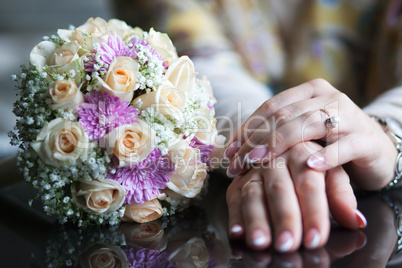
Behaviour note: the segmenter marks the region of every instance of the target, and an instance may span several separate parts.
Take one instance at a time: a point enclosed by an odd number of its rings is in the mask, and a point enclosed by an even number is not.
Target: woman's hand
[[[328,238],[330,225],[328,207],[336,221],[343,226],[353,229],[366,226],[365,217],[356,208],[356,200],[348,176],[342,167],[336,167],[326,172],[311,169],[305,164],[310,155],[309,150],[321,150],[321,146],[313,142],[304,142],[296,145],[272,161],[250,169],[247,173],[237,176],[228,188],[226,197],[229,211],[229,236],[233,239],[245,239],[248,246],[254,249],[263,249],[273,244],[276,249],[281,252],[289,252],[298,249],[302,242],[307,249],[317,248],[325,244]]]
[[[370,190],[376,190],[385,186],[393,179],[397,152],[391,140],[385,133],[379,124],[368,116],[345,95],[337,90],[324,80],[317,79],[285,91],[268,100],[254,112],[233,137],[226,151],[226,156],[232,160],[227,172],[229,177],[234,177],[246,169],[244,163],[267,163],[302,141],[321,140],[328,142],[326,147],[316,152],[305,161],[309,167],[318,171],[328,170],[350,162],[353,172],[358,175],[355,182],[365,189]],[[336,127],[330,130],[324,122],[329,117],[325,113],[337,116],[340,120]]]

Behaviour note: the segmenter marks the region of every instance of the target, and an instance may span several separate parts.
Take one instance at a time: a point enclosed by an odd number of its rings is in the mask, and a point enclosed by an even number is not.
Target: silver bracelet
[[[385,189],[389,189],[393,188],[397,186],[401,180],[402,176],[402,139],[400,135],[396,133],[396,122],[391,119],[388,118],[384,119],[378,117],[372,116],[371,118],[378,122],[383,128],[386,133],[391,139],[393,142],[398,153],[397,156],[395,172],[395,177],[385,188]]]

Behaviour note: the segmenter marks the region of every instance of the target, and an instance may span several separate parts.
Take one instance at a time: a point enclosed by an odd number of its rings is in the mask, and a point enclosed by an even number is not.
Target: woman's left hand
[[[267,164],[254,167],[244,174],[236,177],[228,188],[226,196],[229,215],[229,236],[233,239],[245,239],[248,246],[254,249],[263,249],[273,244],[279,252],[289,252],[297,250],[302,242],[307,249],[313,249],[324,245],[328,238],[330,225],[329,218],[329,210],[334,218],[340,225],[353,229],[365,226],[365,218],[357,209],[356,200],[348,176],[342,167],[337,167],[325,172],[310,169],[305,163],[310,155],[309,149],[320,150],[321,146],[313,142],[305,142],[296,145],[286,152]]]
[[[345,95],[333,87],[323,79],[317,79],[285,91],[268,100],[256,110],[237,132],[232,139],[226,151],[226,156],[232,160],[227,172],[229,177],[234,177],[247,169],[247,163],[266,163],[277,157],[300,142],[314,140],[322,140],[329,144],[319,151],[311,151],[312,155],[307,161],[309,168],[325,171],[352,161],[352,171],[357,174],[355,182],[367,190],[377,190],[383,188],[393,179],[397,152],[391,140],[376,121],[372,119]],[[324,121],[329,118],[340,120],[329,127]]]

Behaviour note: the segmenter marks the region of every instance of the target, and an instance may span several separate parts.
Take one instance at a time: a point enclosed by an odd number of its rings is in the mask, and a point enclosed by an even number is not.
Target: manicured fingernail
[[[240,174],[243,170],[243,164],[244,164],[240,157],[238,157],[232,161],[226,172],[227,176],[231,178],[233,178]]]
[[[319,246],[320,240],[320,235],[317,229],[315,228],[311,228],[307,233],[305,239],[306,245],[305,245],[307,249],[315,249]]]
[[[279,252],[285,252],[289,251],[292,247],[294,243],[294,240],[291,233],[289,231],[285,231],[281,233],[276,242],[276,247]]]
[[[325,164],[325,160],[324,156],[320,155],[312,155],[314,156],[310,156],[307,161],[307,165],[311,168],[319,168],[324,166]]]
[[[253,232],[252,237],[252,244],[257,247],[260,247],[266,245],[268,241],[268,239],[263,231],[259,230],[257,230]]]
[[[243,230],[243,229],[240,225],[236,224],[235,225],[234,224],[230,230],[230,233],[233,235],[237,235],[241,233]]]
[[[367,221],[365,217],[359,210],[355,210],[355,214],[359,223],[359,228],[365,228],[367,225]]]
[[[367,244],[367,240],[366,236],[363,232],[359,231],[359,238],[358,242],[356,246],[356,249],[358,249],[362,248]]]
[[[241,146],[241,142],[237,140],[229,145],[226,149],[224,153],[224,157],[230,159],[234,157],[237,152],[240,148]]]
[[[267,152],[267,147],[265,146],[261,146],[259,145],[252,150],[246,155],[245,160],[249,163],[253,163],[258,161],[262,159],[261,158],[265,156]]]

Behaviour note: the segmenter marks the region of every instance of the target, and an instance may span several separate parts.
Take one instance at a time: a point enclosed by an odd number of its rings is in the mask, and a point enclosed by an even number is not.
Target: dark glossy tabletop
[[[398,256],[393,258],[388,262],[390,256],[394,254],[398,238],[397,232],[398,212],[402,210],[402,195],[396,191],[385,193],[360,194],[358,200],[359,208],[367,218],[368,222],[367,228],[360,230],[348,230],[340,227],[333,223],[329,240],[325,247],[312,251],[303,249],[291,254],[279,254],[271,249],[259,252],[248,250],[242,242],[229,242],[227,236],[227,213],[225,201],[225,190],[229,182],[225,177],[215,174],[210,177],[208,193],[198,204],[168,219],[142,224],[124,223],[119,226],[96,229],[80,229],[73,226],[61,226],[42,212],[38,203],[31,208],[26,204],[33,194],[29,188],[13,170],[13,160],[0,166],[0,170],[9,170],[7,175],[11,182],[0,188],[0,205],[2,212],[0,223],[0,267],[70,267],[90,267],[88,262],[108,262],[113,260],[116,265],[107,267],[117,267],[118,262],[136,264],[132,267],[354,267],[386,267],[402,267],[398,262]]]

